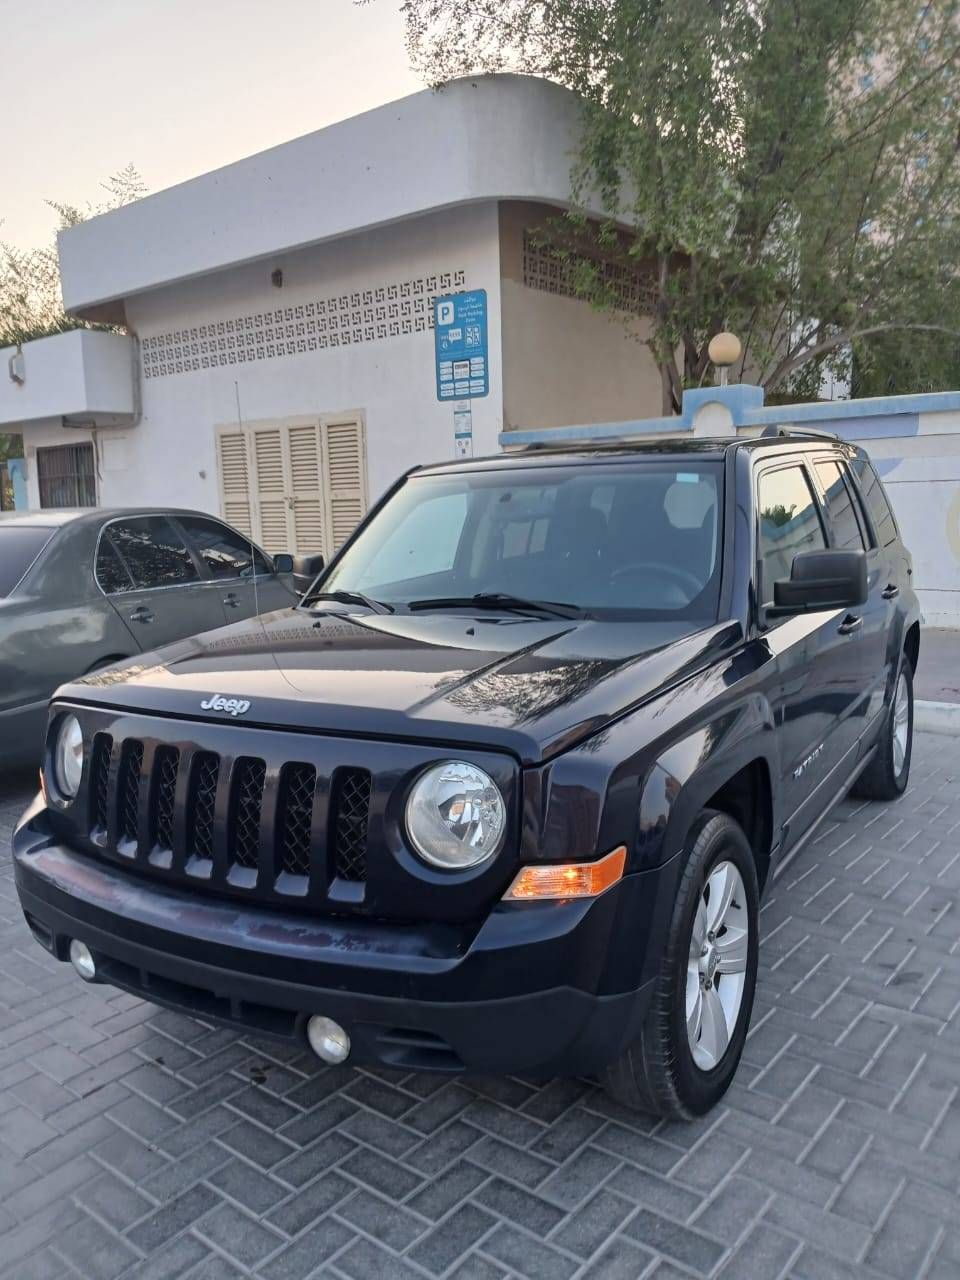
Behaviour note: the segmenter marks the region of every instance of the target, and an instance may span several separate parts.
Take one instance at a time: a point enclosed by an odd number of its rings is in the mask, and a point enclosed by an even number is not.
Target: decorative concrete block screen
[[[575,274],[578,264],[586,260],[575,255],[563,256],[549,246],[539,243],[535,234],[525,230],[523,242],[523,283],[528,287],[561,296],[575,298],[581,296],[575,286]],[[622,264],[592,258],[588,260],[598,274],[603,290],[613,297],[623,311],[642,316],[650,315],[654,307],[655,297],[654,283],[648,272],[638,268],[629,268]]]
[[[434,298],[463,289],[467,278],[464,269],[456,269],[236,316],[141,338],[144,377],[152,379],[225,366],[262,361],[424,332],[433,328]]]

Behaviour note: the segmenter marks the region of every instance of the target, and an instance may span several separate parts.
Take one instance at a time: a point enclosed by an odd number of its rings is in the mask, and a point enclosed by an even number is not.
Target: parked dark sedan
[[[271,558],[222,521],[200,512],[155,509],[115,510],[17,512],[0,517],[0,766],[39,759],[49,697],[62,682],[138,653],[297,601],[290,556]]]

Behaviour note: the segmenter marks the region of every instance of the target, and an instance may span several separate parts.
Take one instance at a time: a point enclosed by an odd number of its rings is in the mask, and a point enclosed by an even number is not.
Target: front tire
[[[673,910],[668,940],[654,994],[639,1038],[604,1071],[602,1082],[609,1093],[625,1106],[659,1115],[688,1119],[706,1113],[719,1101],[733,1080],[743,1049],[753,1004],[758,964],[759,892],[754,854],[740,826],[728,815],[705,810],[688,839],[686,861]]]
[[[904,656],[895,684],[893,698],[882,729],[877,749],[870,763],[854,784],[852,794],[860,798],[875,800],[895,800],[902,795],[908,784],[912,751],[914,710],[912,666]]]

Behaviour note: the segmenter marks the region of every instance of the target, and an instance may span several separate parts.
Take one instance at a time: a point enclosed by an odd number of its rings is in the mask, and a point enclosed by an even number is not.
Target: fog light
[[[81,941],[74,939],[70,941],[69,954],[69,959],[78,975],[86,982],[92,981],[96,975],[96,966],[92,955],[88,947]]]
[[[350,1038],[346,1030],[330,1018],[314,1015],[307,1022],[307,1036],[311,1047],[320,1059],[329,1064],[343,1063],[349,1055],[351,1046]]]

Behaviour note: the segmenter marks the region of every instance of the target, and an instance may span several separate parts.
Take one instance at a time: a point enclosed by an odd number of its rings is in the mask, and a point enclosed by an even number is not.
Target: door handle
[[[231,592],[222,600],[225,607],[238,608],[241,606],[241,602],[239,598],[235,593]]]
[[[843,621],[837,628],[839,634],[844,635],[852,634],[860,629],[863,623],[862,617],[855,615],[847,614]]]
[[[892,582],[885,587],[881,593],[882,597],[886,600],[892,600],[899,596],[900,592],[900,587]]]
[[[154,614],[145,606],[140,606],[130,614],[131,621],[143,624],[148,624],[154,622]]]

